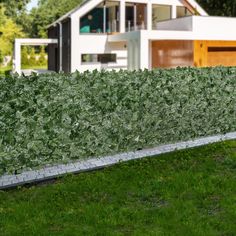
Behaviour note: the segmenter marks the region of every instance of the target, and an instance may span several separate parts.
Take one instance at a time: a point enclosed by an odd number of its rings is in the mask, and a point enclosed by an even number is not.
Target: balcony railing
[[[107,27],[108,25],[107,32],[108,33],[114,33],[119,32],[119,26],[120,22],[117,20],[111,20],[113,21],[109,21]]]
[[[115,33],[119,32],[119,24],[120,24],[118,20],[114,20],[106,22],[105,29],[105,33],[104,30],[104,25],[102,28],[102,26],[97,28],[93,28],[91,24],[84,25],[84,26],[80,28],[80,33],[83,34],[100,34],[111,33]]]
[[[147,25],[146,24],[144,21],[140,24],[136,24],[135,26],[134,21],[129,21],[131,20],[127,21],[126,22],[126,32],[141,30],[143,30],[147,29]]]

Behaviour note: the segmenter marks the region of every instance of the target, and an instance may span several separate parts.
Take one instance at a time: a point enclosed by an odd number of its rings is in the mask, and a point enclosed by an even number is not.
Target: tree
[[[0,46],[1,44],[0,50],[0,54],[3,59],[4,56],[11,55],[13,50],[13,45],[15,38],[22,37],[24,37],[24,33],[22,31],[21,27],[16,24],[12,19],[8,18],[5,14],[5,9],[1,3],[0,6]]]
[[[3,56],[1,50],[0,51],[0,66],[3,62]]]
[[[21,27],[25,34],[30,35],[31,29],[31,23],[32,21],[30,16],[27,12],[26,7],[30,0],[0,0],[0,4],[2,4],[5,9],[5,15]]]
[[[29,57],[30,55],[29,60],[29,65],[36,65],[37,64],[36,55],[34,47],[32,47],[31,49],[30,47],[30,52]]]
[[[198,3],[207,11],[209,15],[218,16],[236,16],[236,0],[227,0],[221,1],[223,0],[197,0]]]
[[[28,47],[24,46],[22,46],[21,51],[21,63],[24,67],[25,66],[30,64],[30,59]]]
[[[0,0],[0,5],[2,2],[5,8],[5,12],[6,16],[14,20],[24,12],[26,12],[26,7],[30,0]]]
[[[77,6],[83,1],[81,0],[57,0],[56,4],[55,5],[55,0],[40,0],[39,3],[38,8],[36,8],[32,9],[31,15],[32,21],[32,32],[31,36],[34,37],[46,37],[47,35],[46,31],[46,27],[57,19],[71,10]]]
[[[41,45],[40,50],[39,56],[37,64],[40,66],[44,66],[47,65],[47,61],[46,56],[47,54],[45,52],[45,48],[46,47],[42,46]]]

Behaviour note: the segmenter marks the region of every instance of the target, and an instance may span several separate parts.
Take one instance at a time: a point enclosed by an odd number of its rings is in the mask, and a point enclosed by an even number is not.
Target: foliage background
[[[1,44],[0,53],[0,64],[4,56],[12,54],[12,42],[15,37],[31,37],[35,38],[42,37],[47,37],[46,27],[54,21],[78,5],[83,1],[81,0],[57,0],[55,5],[55,0],[39,0],[38,7],[33,9],[28,13],[26,7],[30,0],[0,0],[0,46]],[[227,16],[236,16],[236,0],[228,0],[224,1],[218,0],[197,0],[206,10],[210,15]]]
[[[140,149],[173,142],[232,131],[236,131],[236,68],[209,68],[203,69],[183,68],[168,70],[130,72],[126,71],[114,72],[87,72],[82,75],[78,72],[71,75],[61,74],[51,74],[38,76],[34,75],[27,77],[12,77],[0,79],[0,173],[19,171],[23,168],[38,167],[48,163],[67,162],[71,160]]]
[[[13,43],[15,38],[20,37],[24,37],[25,35],[22,30],[21,26],[17,25],[14,21],[14,20],[6,16],[6,9],[3,4],[0,4],[0,65],[3,59],[3,56],[11,55],[13,51]]]

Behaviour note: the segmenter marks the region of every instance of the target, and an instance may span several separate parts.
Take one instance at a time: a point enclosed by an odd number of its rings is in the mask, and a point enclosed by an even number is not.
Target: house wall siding
[[[62,23],[62,70],[66,73],[72,72],[71,71],[71,21],[69,17],[67,20]]]
[[[88,70],[95,70],[95,69],[99,70],[103,69],[110,70],[114,70],[127,69],[127,44],[124,42],[108,42],[107,35],[79,35],[78,33],[77,38],[72,39],[73,44],[72,48],[72,65],[71,69],[73,73],[73,71],[78,70],[81,72]],[[81,58],[82,54],[102,54],[107,53],[116,54],[117,58],[116,63],[109,63],[105,64],[97,63],[82,63]]]

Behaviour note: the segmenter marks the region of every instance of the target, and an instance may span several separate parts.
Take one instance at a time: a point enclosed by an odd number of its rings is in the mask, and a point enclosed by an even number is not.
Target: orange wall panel
[[[173,68],[179,66],[213,67],[214,66],[236,66],[236,41],[211,41],[197,40],[193,41],[189,40],[156,40],[151,42],[152,60],[152,68]]]
[[[179,66],[193,66],[193,41],[187,40],[159,40],[155,41],[152,41],[151,45],[152,47],[152,68],[173,68]]]
[[[194,66],[200,67],[223,66],[236,66],[236,41],[194,41]]]

